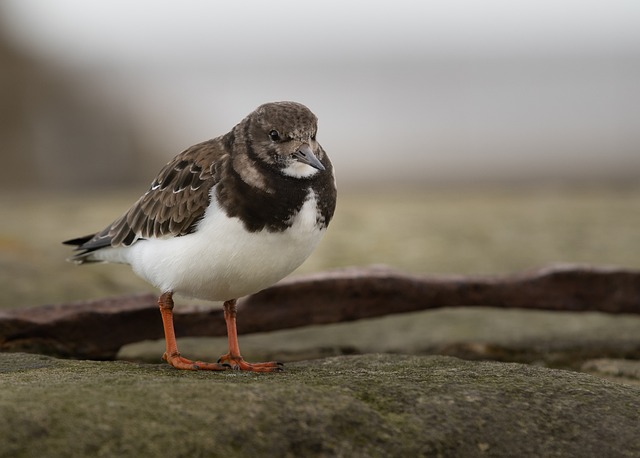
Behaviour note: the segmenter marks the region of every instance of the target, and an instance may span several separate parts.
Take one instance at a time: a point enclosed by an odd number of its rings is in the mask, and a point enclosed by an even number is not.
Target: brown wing
[[[83,238],[72,240],[67,243],[79,245],[76,249],[85,251],[75,256],[80,258],[87,253],[109,246],[129,246],[138,239],[185,235],[194,231],[196,223],[202,218],[210,200],[210,191],[216,182],[215,165],[226,156],[223,144],[217,139],[195,145],[178,155],[161,170],[149,189],[127,212],[102,231],[94,235],[91,239]]]

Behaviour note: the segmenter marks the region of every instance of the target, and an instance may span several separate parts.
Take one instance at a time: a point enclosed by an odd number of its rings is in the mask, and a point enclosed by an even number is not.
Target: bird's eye
[[[280,140],[280,136],[277,130],[271,130],[269,133],[269,137],[272,141],[276,141]]]

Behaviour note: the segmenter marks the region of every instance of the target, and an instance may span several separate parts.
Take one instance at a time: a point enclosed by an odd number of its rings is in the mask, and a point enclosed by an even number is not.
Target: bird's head
[[[324,171],[327,167],[322,163],[327,161],[325,153],[320,145],[316,140],[317,124],[317,117],[305,106],[295,102],[275,102],[262,105],[248,116],[250,135],[255,152],[261,160],[276,168],[284,175],[295,178],[308,178]]]

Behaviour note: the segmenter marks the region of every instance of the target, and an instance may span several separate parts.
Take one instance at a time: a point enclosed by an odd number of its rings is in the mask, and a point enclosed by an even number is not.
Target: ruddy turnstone
[[[271,362],[250,364],[244,361],[239,350],[236,326],[236,299],[257,292],[275,283],[293,271],[309,256],[320,240],[333,216],[336,200],[336,191],[333,168],[328,156],[316,140],[317,118],[306,106],[293,102],[276,102],[261,105],[225,135],[195,145],[180,153],[161,170],[149,189],[129,210],[100,232],[64,242],[79,251],[70,259],[77,263],[108,262],[129,264],[137,274],[161,290],[158,302],[164,326],[166,349],[163,358],[175,368],[190,370],[214,370],[235,369],[266,372],[279,371],[282,364]],[[181,356],[177,347],[173,324],[173,293],[211,301],[223,301],[229,349],[216,363],[192,361]]]

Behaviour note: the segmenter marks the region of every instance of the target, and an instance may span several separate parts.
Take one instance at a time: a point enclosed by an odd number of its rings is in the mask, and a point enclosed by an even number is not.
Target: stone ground
[[[453,357],[384,355],[344,356],[291,364],[284,373],[274,374],[183,372],[167,366],[118,362],[65,361],[37,355],[1,354],[0,363],[0,456],[15,457],[132,456],[210,456],[343,456],[348,457],[405,456],[570,456],[627,457],[640,456],[640,387],[622,385],[585,374],[512,363],[464,361]]]

